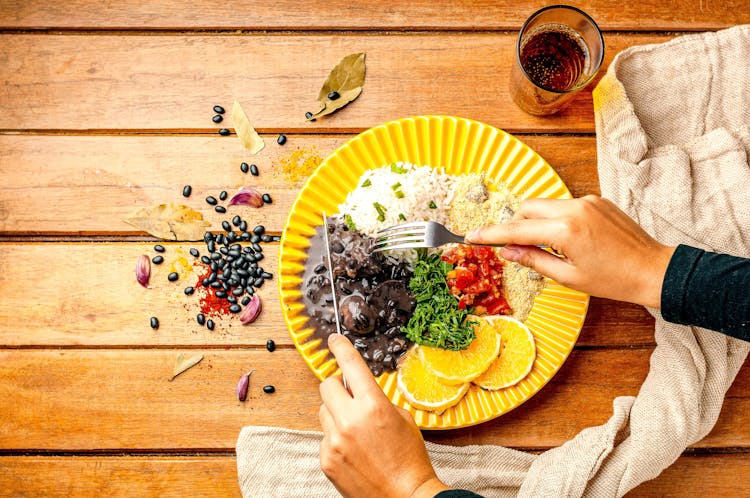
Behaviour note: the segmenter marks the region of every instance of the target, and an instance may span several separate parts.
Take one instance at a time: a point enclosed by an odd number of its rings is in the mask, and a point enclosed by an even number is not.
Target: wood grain
[[[101,497],[100,490],[105,489],[110,497],[128,497],[133,495],[133,489],[138,490],[139,496],[178,497],[240,497],[234,456],[209,456],[159,456],[14,456],[0,457],[0,486],[9,496],[82,497]],[[683,455],[657,478],[643,484],[629,493],[627,497],[682,496],[750,496],[750,482],[737,478],[750,472],[750,458],[745,454],[707,454],[703,455]]]
[[[126,0],[104,4],[90,0],[73,0],[58,4],[37,0],[7,0],[0,5],[0,28],[38,29],[42,28],[149,29],[318,29],[406,30],[411,29],[482,30],[518,29],[529,14],[546,5],[555,4],[553,0],[537,1],[484,0],[476,1],[421,1],[392,0],[383,5],[363,0],[329,0],[325,2],[284,0],[269,0],[212,2],[208,0],[192,1],[189,10],[176,0]],[[712,29],[750,22],[746,5],[740,0],[721,2],[695,2],[687,0],[672,0],[661,2],[622,3],[601,0],[586,3],[584,9],[606,30],[691,30]]]
[[[203,289],[191,296],[184,295],[184,287],[195,285],[205,267],[199,265],[176,282],[170,282],[165,278],[169,272],[183,268],[176,262],[181,256],[189,264],[199,264],[187,251],[192,246],[205,253],[203,242],[194,245],[166,244],[165,263],[152,266],[151,288],[145,289],[136,282],[134,275],[135,262],[141,254],[156,255],[152,243],[0,243],[0,289],[5,290],[0,305],[0,345],[9,347],[74,346],[99,347],[238,346],[263,346],[270,337],[280,345],[292,343],[282,316],[276,279],[264,284],[259,293],[263,303],[263,313],[253,325],[243,326],[236,317],[211,315],[218,325],[213,333],[195,321]],[[644,308],[602,299],[593,299],[578,345],[601,347],[609,346],[628,347],[653,345],[653,321]],[[276,275],[278,244],[266,244],[263,267]],[[149,327],[150,316],[159,317],[160,327],[156,332]],[[33,288],[16,283],[33,281]]]
[[[202,212],[215,228],[220,230],[220,222],[229,216],[217,214],[204,200],[207,195],[217,196],[222,189],[234,193],[240,186],[251,185],[272,196],[273,204],[260,209],[229,207],[229,214],[239,213],[251,223],[263,223],[271,232],[280,233],[286,221],[287,213],[307,175],[298,171],[310,171],[310,166],[293,168],[292,164],[317,164],[352,136],[293,135],[284,147],[274,144],[275,137],[266,135],[266,148],[256,156],[246,155],[237,138],[181,136],[98,136],[0,135],[0,234],[53,235],[146,235],[122,220],[139,208],[167,202],[185,204]],[[520,135],[520,139],[534,149],[552,165],[575,196],[599,192],[595,137]],[[244,161],[257,164],[261,174],[257,177],[242,173],[238,165]],[[190,198],[182,197],[184,184],[191,184],[193,193]],[[292,176],[284,172],[293,169],[298,173]]]
[[[0,352],[0,420],[4,420],[0,436],[0,447],[8,451],[35,450],[69,451],[126,450],[232,450],[240,427],[247,424],[280,426],[298,429],[318,429],[318,383],[294,349],[280,349],[273,353],[262,350],[213,350],[202,351],[206,359],[171,382],[167,382],[179,350],[122,351],[110,350],[7,350]],[[427,439],[448,444],[496,444],[529,449],[542,449],[561,444],[586,427],[602,424],[610,417],[613,397],[636,394],[648,371],[650,350],[575,350],[551,382],[526,403],[498,419],[467,429],[426,433]],[[750,371],[746,366],[740,371],[737,382],[730,388],[717,426],[697,447],[749,447],[750,437],[744,429],[750,422]],[[249,401],[240,404],[232,392],[240,375],[253,368]],[[273,383],[277,389],[274,395],[263,394],[261,386]]]
[[[160,457],[127,456],[108,457],[0,457],[0,485],[5,496],[86,497],[97,498],[105,489],[107,497],[131,497],[135,495],[142,497],[241,497],[238,482],[235,456],[226,456]]]
[[[231,106],[234,99],[241,101],[255,128],[268,132],[359,131],[406,115],[439,114],[468,116],[513,132],[594,132],[591,86],[576,98],[568,109],[553,118],[532,117],[514,106],[508,94],[509,71],[514,63],[515,34],[478,34],[362,34],[138,36],[88,35],[79,36],[10,34],[0,35],[0,65],[6,74],[5,95],[0,102],[0,129],[103,130],[217,130],[211,119],[213,104]],[[361,51],[367,52],[367,74],[363,93],[356,101],[329,118],[306,124],[303,113],[315,107],[315,98],[330,69],[346,54]],[[605,36],[607,64],[618,52],[630,46],[671,40],[674,34],[610,34]]]

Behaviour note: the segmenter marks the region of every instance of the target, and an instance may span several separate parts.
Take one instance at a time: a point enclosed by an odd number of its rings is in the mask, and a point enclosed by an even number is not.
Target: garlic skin
[[[259,296],[256,293],[251,299],[251,300],[245,307],[239,316],[240,320],[244,324],[249,324],[255,321],[259,315],[262,308],[262,304]]]
[[[151,263],[148,255],[144,254],[139,257],[137,261],[135,271],[136,279],[144,288],[148,288],[148,284],[150,279],[151,271]]]
[[[235,389],[235,393],[239,401],[243,402],[247,399],[247,395],[249,386],[250,375],[255,371],[253,369],[249,372],[241,376]]]
[[[257,208],[262,207],[264,203],[262,199],[262,196],[258,190],[252,187],[241,187],[239,191],[232,196],[229,201],[228,206],[239,205],[245,205]]]

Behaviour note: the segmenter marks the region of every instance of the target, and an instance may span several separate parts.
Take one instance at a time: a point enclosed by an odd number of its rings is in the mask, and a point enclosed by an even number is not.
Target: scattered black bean
[[[231,306],[230,304],[229,311],[232,313],[239,313],[241,310],[241,306],[237,304],[232,304]]]
[[[261,236],[265,232],[265,228],[263,225],[259,225],[255,227],[254,226],[253,233],[256,235]]]
[[[276,348],[276,344],[275,343],[272,339],[268,339],[266,343],[266,347],[269,352],[273,352]]]
[[[218,133],[223,136],[227,136],[231,134],[230,130],[226,129],[227,128],[223,128],[219,130]]]
[[[261,236],[261,241],[264,242],[271,242],[272,240],[272,236],[265,234]]]
[[[154,257],[153,256],[152,261],[153,263],[158,265],[162,263],[163,263],[164,259],[162,256],[158,255]]]
[[[154,246],[154,250],[161,253],[165,252],[165,250],[164,246],[158,244]]]
[[[155,330],[159,328],[159,321],[157,317],[151,317],[150,320],[150,324],[151,328]]]
[[[213,111],[219,114],[223,114],[225,113],[225,109],[221,106],[220,105],[216,105],[213,107]]]
[[[179,275],[177,272],[173,272],[168,275],[168,280],[171,281],[177,281],[179,277]]]
[[[210,241],[214,240],[214,236],[210,231],[205,231],[203,239],[205,240],[203,241],[207,243]]]
[[[183,189],[182,195],[187,198],[188,197],[190,197],[192,191],[192,187],[189,185],[185,185]]]
[[[275,392],[275,387],[272,385],[267,385],[263,387],[263,391],[268,394],[271,394]]]
[[[245,220],[241,220],[238,226],[239,230],[242,232],[246,232],[248,226],[246,221]]]
[[[272,239],[273,242],[280,242],[281,240],[281,236],[273,236]]]
[[[213,331],[214,329],[214,324],[213,320],[209,319],[206,321],[206,325],[209,330]]]
[[[184,289],[184,293],[187,295],[191,295],[193,294],[195,289],[191,286],[189,286]]]
[[[308,111],[308,112],[305,113],[305,118],[312,122],[315,122],[316,120],[316,118],[313,118],[313,113],[312,113]]]
[[[201,313],[199,314],[198,314],[196,318],[199,325],[200,324],[201,326],[205,325],[206,321],[205,320],[205,315]]]
[[[258,261],[262,260],[264,257],[265,256],[261,253],[259,253],[255,255],[255,260]]]
[[[224,291],[216,291],[216,297],[222,299],[226,298],[227,297],[227,293]],[[220,279],[222,279],[222,276],[219,276]]]
[[[286,143],[287,139],[286,135],[284,134],[279,134],[278,139],[277,137],[277,142],[279,145],[283,145]]]
[[[257,253],[259,253],[263,251],[262,247],[257,243],[253,243],[252,246],[253,250]]]
[[[250,285],[249,284],[246,288],[246,293],[251,296],[254,294],[254,288]]]
[[[263,272],[261,276],[262,276],[263,279],[270,280],[273,278],[273,274],[272,274],[268,272]]]
[[[232,230],[230,223],[227,221],[222,221],[222,228],[226,231],[228,232]]]
[[[340,99],[340,94],[338,92],[334,91],[333,91],[328,94],[328,99],[331,100],[337,100],[339,97]]]
[[[223,116],[219,114],[215,114],[212,119],[214,123],[219,123],[223,121]]]
[[[214,253],[216,250],[216,243],[218,243],[214,240],[212,240],[207,243],[207,249],[209,252],[210,253]]]
[[[261,239],[259,235],[257,235],[253,234],[250,239],[251,244],[252,243],[256,243],[260,241]]]
[[[215,289],[221,288],[222,287],[222,283],[217,281],[213,281],[215,282],[211,282],[210,286]]]
[[[268,204],[272,203],[272,199],[270,195],[268,193],[264,193],[262,196],[262,199],[264,203]]]
[[[236,226],[234,227],[239,227],[241,222],[242,221],[240,216],[238,215],[237,215],[232,218],[232,225]]]
[[[199,258],[200,254],[198,250],[194,248],[191,248],[189,251],[189,252],[192,256],[197,258],[198,256]]]
[[[244,307],[245,306],[249,303],[251,299],[249,296],[245,296],[242,300],[241,303]]]
[[[215,211],[219,213],[226,213],[226,208],[222,206],[218,205],[215,207]]]
[[[259,288],[263,285],[264,281],[264,279],[259,277],[254,280],[253,285],[254,287]]]
[[[262,274],[264,270],[262,269],[264,268],[257,267],[259,268],[255,268],[254,272],[254,276],[257,277],[261,277]]]
[[[234,304],[238,303],[237,302],[237,300],[235,296],[231,295],[228,295],[226,299],[229,303]]]
[[[222,191],[219,196],[220,200],[227,200],[225,199],[229,196],[228,195],[227,191]]]
[[[250,167],[250,171],[253,176],[257,176],[259,175],[259,171],[257,165],[253,164],[251,164]]]
[[[217,252],[212,252],[210,258],[212,260],[217,261],[223,258],[221,254]]]
[[[223,245],[225,241],[225,236],[224,234],[221,234],[217,235],[215,240],[216,244]]]
[[[205,199],[206,202],[211,205],[215,205],[219,202],[212,196],[207,196]]]
[[[249,166],[246,162],[242,162],[240,166],[240,168],[243,173],[247,173],[249,170]]]
[[[236,241],[237,239],[238,241],[238,236],[233,232],[229,232],[227,236],[227,243],[231,243]]]

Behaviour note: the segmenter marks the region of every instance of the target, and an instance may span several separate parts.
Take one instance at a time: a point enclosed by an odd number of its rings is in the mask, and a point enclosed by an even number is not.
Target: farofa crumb
[[[460,176],[455,183],[449,218],[452,230],[459,234],[465,234],[474,229],[487,225],[501,223],[509,221],[520,204],[521,199],[512,193],[507,184],[497,184],[494,189],[486,187],[483,176],[473,174]],[[525,321],[533,305],[534,299],[544,286],[545,282],[537,272],[516,263],[505,261],[503,276],[503,293],[511,308],[513,317],[521,321]]]

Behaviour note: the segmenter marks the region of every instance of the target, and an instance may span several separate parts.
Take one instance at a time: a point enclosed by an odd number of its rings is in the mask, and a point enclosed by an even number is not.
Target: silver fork
[[[376,242],[371,252],[412,248],[434,248],[450,243],[466,244],[465,238],[453,233],[440,223],[432,221],[399,224],[386,228],[377,232]],[[480,244],[495,247],[503,247],[507,244]],[[544,249],[548,246],[537,246]]]

